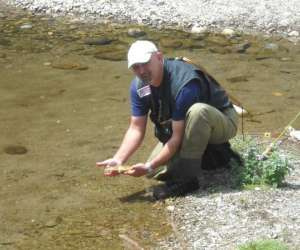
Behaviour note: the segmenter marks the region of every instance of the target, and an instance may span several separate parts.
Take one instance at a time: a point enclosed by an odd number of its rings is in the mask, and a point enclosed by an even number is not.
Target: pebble
[[[280,48],[279,47],[277,44],[273,43],[269,43],[265,44],[264,48],[268,50],[275,51],[276,51]]]
[[[127,33],[128,35],[128,36],[136,38],[141,37],[147,34],[146,33],[146,32],[138,28],[130,28]]]
[[[201,33],[199,34],[207,32],[209,30],[205,27],[193,26],[191,29],[191,33],[195,33],[196,34]]]
[[[299,36],[299,32],[297,31],[293,31],[289,33],[288,36],[293,37],[298,37]]]
[[[167,208],[167,211],[172,212],[174,211],[175,207],[173,206],[167,206],[166,210]]]
[[[233,36],[235,33],[235,31],[231,29],[227,28],[225,28],[221,33],[224,35],[229,36]]]
[[[33,27],[32,24],[24,24],[20,26],[20,29],[31,29]]]

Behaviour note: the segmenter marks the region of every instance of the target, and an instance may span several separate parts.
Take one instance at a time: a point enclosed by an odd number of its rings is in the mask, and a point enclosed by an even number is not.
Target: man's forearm
[[[180,146],[180,142],[179,141],[170,139],[163,147],[159,154],[153,159],[151,161],[151,165],[154,169],[161,165],[162,165],[169,161],[174,155],[178,150]]]
[[[155,168],[159,166],[164,164],[172,158],[179,149],[182,142],[184,130],[184,122],[183,120],[181,121],[173,121],[172,124],[172,128],[173,132],[172,136],[167,142],[164,146],[159,154],[153,159],[152,159],[150,163],[152,168]]]

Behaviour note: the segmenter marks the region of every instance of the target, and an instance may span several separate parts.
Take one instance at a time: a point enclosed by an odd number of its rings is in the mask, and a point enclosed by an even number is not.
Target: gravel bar
[[[36,12],[46,13],[53,15],[63,15],[67,14],[76,16],[85,20],[91,18],[97,21],[106,19],[126,23],[134,23],[150,25],[157,27],[173,26],[193,30],[206,29],[219,31],[228,28],[249,33],[254,32],[262,32],[267,34],[278,33],[285,36],[289,36],[298,37],[300,30],[300,0],[191,0],[174,0],[170,1],[164,0],[126,0],[122,1],[118,0],[7,0],[8,3]]]

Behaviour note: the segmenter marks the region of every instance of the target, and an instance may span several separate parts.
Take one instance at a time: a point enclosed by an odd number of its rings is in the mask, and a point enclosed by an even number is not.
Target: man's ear
[[[161,63],[162,61],[163,63],[163,53],[159,51],[157,53],[157,57]]]

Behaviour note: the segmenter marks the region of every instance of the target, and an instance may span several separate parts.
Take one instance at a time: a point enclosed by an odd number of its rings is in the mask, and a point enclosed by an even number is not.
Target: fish
[[[104,169],[104,175],[107,176],[116,176],[120,174],[123,174],[128,171],[132,169],[132,166],[127,166],[122,165],[118,166],[109,166]]]

